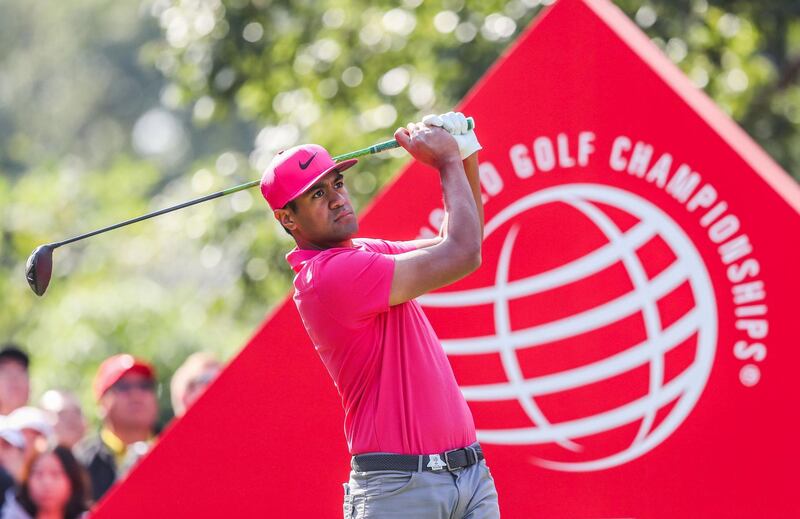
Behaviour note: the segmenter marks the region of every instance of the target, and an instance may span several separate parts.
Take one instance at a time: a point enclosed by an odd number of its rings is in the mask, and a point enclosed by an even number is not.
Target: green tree
[[[219,115],[232,113],[266,127],[257,143],[254,165],[261,166],[274,150],[301,140],[311,140],[341,150],[340,135],[354,135],[358,146],[373,142],[399,122],[415,119],[428,112],[445,110],[454,105],[547,2],[532,0],[468,2],[463,0],[380,2],[359,0],[308,2],[231,0],[193,4],[167,0],[154,9],[166,36],[152,51],[154,61],[167,64],[161,71],[181,88],[183,103],[214,106]],[[797,129],[800,119],[800,4],[793,1],[658,0],[649,2],[622,0],[617,3],[689,77],[735,119],[788,171],[800,175],[800,138]],[[374,167],[377,182],[363,181],[360,200],[367,200],[397,165],[389,162]]]

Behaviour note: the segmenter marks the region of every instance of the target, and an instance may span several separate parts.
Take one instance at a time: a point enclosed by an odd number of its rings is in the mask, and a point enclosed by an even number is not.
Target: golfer
[[[342,175],[358,161],[352,159],[336,164],[324,147],[304,144],[278,154],[262,176],[261,191],[281,225],[293,236],[297,246],[286,257],[296,274],[294,300],[307,331],[340,394],[345,413],[344,430],[352,458],[350,480],[344,486],[344,518],[499,518],[497,493],[476,437],[474,422],[438,339],[415,297],[452,283],[477,269],[481,261],[483,214],[478,175],[477,152],[481,147],[462,113],[431,116],[395,131],[395,138],[415,159],[439,172],[446,215],[438,238],[400,242],[355,237],[359,226]],[[397,217],[401,219],[406,208],[396,207]]]

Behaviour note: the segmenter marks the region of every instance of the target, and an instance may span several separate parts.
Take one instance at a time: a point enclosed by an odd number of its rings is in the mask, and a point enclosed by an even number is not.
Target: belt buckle
[[[456,470],[459,470],[463,467],[454,467],[450,465],[449,458],[449,454],[462,450],[463,449],[452,449],[454,450],[447,451],[443,453],[445,464],[446,466],[448,471],[452,472]]]

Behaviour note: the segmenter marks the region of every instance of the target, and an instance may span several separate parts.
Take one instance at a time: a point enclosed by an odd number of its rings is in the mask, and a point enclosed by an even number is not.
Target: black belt
[[[384,470],[413,471],[431,471],[436,472],[444,470],[452,471],[470,466],[484,459],[480,446],[456,449],[439,454],[425,455],[407,455],[378,453],[357,455],[352,458],[351,468],[358,472],[364,472]]]

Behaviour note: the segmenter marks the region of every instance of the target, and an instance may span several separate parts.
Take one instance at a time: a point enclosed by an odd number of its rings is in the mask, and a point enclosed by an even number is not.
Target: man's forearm
[[[480,229],[481,241],[483,237],[484,225],[484,214],[479,174],[478,152],[475,152],[464,160],[463,164],[467,179],[469,183],[473,198],[476,205]]]
[[[445,241],[453,243],[458,249],[455,253],[462,253],[479,257],[482,238],[482,226],[472,187],[464,168],[464,164],[456,161],[445,164],[440,170],[444,200],[445,218],[444,225],[446,226],[444,235]]]
[[[476,152],[463,161],[464,170],[476,205],[481,235],[481,239],[483,238],[484,218],[483,204],[479,176],[479,172],[478,161]],[[447,235],[448,215],[446,212],[440,226],[439,237],[443,237]]]

